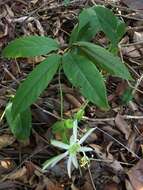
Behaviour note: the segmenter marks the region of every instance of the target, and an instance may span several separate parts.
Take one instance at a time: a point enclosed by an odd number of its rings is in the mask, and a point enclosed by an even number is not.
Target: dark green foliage
[[[113,12],[106,8],[101,6],[95,6],[82,11],[79,16],[79,22],[72,31],[68,48],[66,53],[61,56],[55,53],[48,55],[51,51],[58,51],[59,46],[57,42],[51,38],[38,36],[29,36],[20,38],[13,41],[3,50],[3,56],[9,58],[30,57],[42,55],[46,55],[48,57],[33,70],[19,87],[13,100],[12,104],[8,105],[6,111],[6,117],[11,130],[18,139],[24,139],[29,137],[31,126],[31,116],[29,108],[31,104],[35,102],[42,92],[48,85],[57,71],[59,67],[62,68],[69,81],[80,91],[82,95],[102,109],[105,110],[109,109],[105,84],[102,74],[101,75],[102,70],[126,80],[133,80],[128,70],[118,57],[115,56],[107,50],[99,46],[89,42],[98,32],[103,31],[110,41],[109,45],[112,52],[117,52],[118,44],[125,32],[125,24],[113,14]],[[58,127],[63,134],[63,140],[66,141],[66,135],[69,124],[58,121],[53,128],[56,131]],[[67,3],[70,1],[64,1]]]

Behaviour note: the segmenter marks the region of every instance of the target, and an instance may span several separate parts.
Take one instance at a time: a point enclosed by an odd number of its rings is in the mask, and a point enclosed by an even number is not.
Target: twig
[[[90,158],[91,161],[103,162],[108,163],[113,163],[114,160],[105,159],[107,160],[98,159]],[[124,162],[119,161],[117,162],[123,165],[132,166],[135,164],[132,164]]]
[[[140,160],[141,158],[135,153],[130,149],[119,141],[115,138],[109,134],[105,131],[101,129],[99,127],[95,128],[109,137],[117,143],[119,144],[125,149],[133,155],[138,159]]]
[[[59,120],[61,120],[61,117],[58,116],[44,109],[37,104],[35,102],[34,105],[35,106],[45,113],[54,117]]]
[[[127,44],[120,44],[121,47],[126,47],[138,45],[142,45],[143,43],[142,39],[141,41],[136,42]]]
[[[15,78],[13,74],[9,71],[8,70],[5,66],[4,69],[4,70],[14,81],[18,84],[20,84],[20,82]]]
[[[100,122],[98,123],[102,122],[115,121],[116,117],[106,118],[90,118],[85,116],[82,118],[88,121],[97,122],[97,123]],[[143,119],[143,115],[139,116],[127,115],[122,115],[123,119],[130,120],[131,119],[138,120]]]
[[[142,18],[138,18],[126,15],[115,14],[118,16],[119,16],[130,19],[139,21],[143,21],[143,19]]]
[[[23,164],[27,161],[31,159],[31,158],[45,149],[49,147],[49,145],[47,145],[41,148],[41,149],[36,152],[35,152],[28,157],[23,160],[13,171],[4,176],[5,177],[1,180],[4,181],[9,177],[9,176],[15,172],[16,172],[16,170],[20,168],[20,166],[21,168]]]
[[[97,190],[94,183],[92,175],[88,164],[87,166],[88,170],[91,182],[94,190]]]
[[[139,79],[138,79],[136,84],[132,92],[132,95],[134,95],[138,88],[140,84],[143,79],[143,74],[142,74]]]
[[[36,13],[41,9],[44,8],[46,9],[42,10],[44,11],[45,10],[49,11],[47,10],[52,10],[60,8],[65,7],[65,4],[64,3],[58,4],[55,6],[56,5],[52,6],[49,6],[46,8],[45,7],[50,4],[48,3],[50,2],[47,2],[41,5],[41,6],[34,10],[30,13],[29,14],[25,20],[23,21],[26,22],[27,20],[27,19]],[[69,2],[69,6],[76,3],[80,6],[82,2],[83,3],[85,2],[82,0],[74,0]]]

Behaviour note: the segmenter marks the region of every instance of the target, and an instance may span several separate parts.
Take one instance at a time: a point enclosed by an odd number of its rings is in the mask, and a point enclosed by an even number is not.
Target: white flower
[[[85,152],[92,151],[92,148],[84,146],[81,146],[81,145],[87,138],[95,129],[95,128],[90,129],[80,140],[77,139],[77,135],[78,131],[77,130],[78,124],[76,119],[73,123],[73,134],[70,138],[70,144],[66,144],[61,142],[62,141],[52,140],[51,143],[52,145],[62,149],[66,150],[66,152],[59,155],[51,159],[46,161],[43,165],[43,170],[50,166],[52,167],[59,162],[59,161],[68,156],[67,169],[69,177],[71,177],[71,170],[72,164],[77,170],[78,166],[77,153],[82,152],[83,152],[85,156]]]

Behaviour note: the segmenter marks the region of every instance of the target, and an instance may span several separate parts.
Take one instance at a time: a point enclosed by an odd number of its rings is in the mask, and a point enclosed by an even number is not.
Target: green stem
[[[58,79],[60,91],[60,106],[61,110],[60,108],[61,119],[63,120],[63,112],[64,108],[63,105],[64,107],[63,102],[63,93],[61,83],[61,68],[62,68],[60,65],[59,70],[58,77],[59,75]]]

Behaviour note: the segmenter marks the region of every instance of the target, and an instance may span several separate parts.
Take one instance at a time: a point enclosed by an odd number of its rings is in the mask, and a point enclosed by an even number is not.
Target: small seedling
[[[69,177],[71,177],[71,176],[72,164],[77,170],[79,166],[78,161],[77,155],[81,152],[84,156],[83,155],[84,160],[86,156],[86,164],[87,162],[87,158],[88,158],[85,153],[93,150],[92,149],[92,148],[86,146],[82,146],[83,143],[87,138],[95,129],[95,128],[90,129],[81,139],[78,139],[78,123],[76,119],[74,122],[73,120],[73,133],[71,137],[70,138],[70,144],[67,144],[60,141],[54,140],[51,141],[51,143],[52,145],[65,150],[65,152],[51,159],[46,161],[43,165],[43,170],[44,170],[50,166],[52,167],[54,166],[60,161],[65,158],[68,158],[67,165],[67,169]],[[85,161],[84,162],[84,166],[85,165]],[[83,165],[83,162],[82,163]]]
[[[68,47],[63,52],[64,52],[61,56],[60,46],[57,41],[48,37],[38,36],[28,36],[16,39],[9,44],[3,51],[3,56],[9,58],[31,57],[44,55],[46,59],[33,70],[19,87],[13,100],[11,108],[11,117],[14,123],[12,132],[17,136],[16,129],[18,131],[19,125],[15,126],[17,122],[14,121],[20,116],[22,119],[29,108],[34,103],[53,78],[59,69],[64,71],[65,75],[72,85],[77,88],[86,99],[96,105],[103,110],[107,110],[110,108],[108,103],[104,77],[101,75],[102,71],[105,71],[110,74],[121,78],[125,80],[133,80],[128,70],[118,57],[113,54],[114,50],[117,50],[118,44],[125,32],[125,23],[119,19],[108,9],[102,6],[95,6],[82,11],[79,16],[78,23],[74,28],[71,34]],[[109,46],[111,51],[100,46],[90,42],[95,35],[100,31],[104,32],[110,42]],[[7,119],[9,122],[9,114],[7,114]]]

